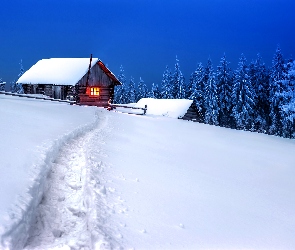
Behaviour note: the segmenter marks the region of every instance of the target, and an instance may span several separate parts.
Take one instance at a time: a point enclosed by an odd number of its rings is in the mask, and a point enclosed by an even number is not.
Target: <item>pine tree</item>
[[[217,91],[217,87],[215,79],[215,74],[212,66],[212,62],[209,58],[208,61],[205,72],[206,79],[204,91],[204,97],[205,115],[204,119],[205,123],[213,125],[218,125],[218,114],[219,110],[218,103]]]
[[[161,97],[164,99],[173,99],[172,92],[172,75],[171,71],[167,65],[166,68],[163,74],[163,76],[161,84]]]
[[[196,72],[193,72],[190,76],[190,78],[187,84],[186,83],[186,87],[185,94],[186,94],[185,99],[190,99],[194,91],[194,73]]]
[[[114,103],[121,104],[125,103],[126,97],[126,78],[124,72],[123,66],[121,64],[120,69],[120,71],[118,76],[118,80],[123,84],[115,87],[115,94]]]
[[[252,85],[254,89],[255,97],[254,104],[255,116],[254,114],[255,131],[264,132],[268,131],[268,125],[269,105],[268,101],[269,91],[269,79],[267,70],[259,53],[256,60],[250,64],[249,69],[249,74]]]
[[[231,70],[229,67],[229,62],[227,62],[225,54],[221,59],[220,64],[217,68],[216,77],[217,91],[219,111],[219,117],[218,115],[219,124],[220,126],[229,127],[233,127],[233,123],[231,114],[232,110],[232,100],[231,96],[232,88],[232,81]]]
[[[294,93],[295,87],[295,62],[293,61],[289,61],[286,66],[287,70],[287,72],[285,76],[285,80],[283,80],[285,83],[285,87],[281,93],[280,92],[281,98],[280,107],[280,111],[282,127],[282,136],[288,138],[295,138],[295,91]]]
[[[148,89],[142,78],[140,77],[139,83],[138,84],[138,88],[136,101],[138,101],[142,98],[146,98],[148,94]]]
[[[18,78],[19,78],[24,74],[24,70],[22,62],[22,60],[21,58],[20,65],[20,73],[18,74]]]
[[[15,79],[12,83],[11,81],[11,92],[22,94],[24,93],[24,91],[23,87],[21,83],[17,83],[17,82]],[[18,75],[18,79],[24,74],[24,70],[22,62],[22,59],[20,62],[20,73]]]
[[[179,61],[176,56],[176,60],[174,73],[172,79],[172,95],[174,99],[182,99],[186,97],[185,89],[186,91],[185,81],[184,77],[180,69]]]
[[[150,92],[149,90],[148,97],[151,98],[159,99],[161,98],[161,94],[159,88],[157,84],[152,83],[152,87]]]
[[[281,136],[283,128],[282,123],[282,118],[280,112],[280,106],[284,105],[284,99],[282,94],[288,91],[286,84],[285,77],[287,72],[284,63],[283,55],[282,55],[280,47],[278,46],[272,62],[272,67],[270,75],[269,87],[270,87],[269,93],[270,113],[269,118],[270,116],[270,124],[269,133],[273,135],[277,135]]]
[[[198,111],[201,117],[200,116],[200,121],[203,121],[205,112],[204,101],[204,74],[205,74],[203,65],[201,64],[203,63],[199,63],[197,68],[191,75],[190,81],[191,89],[191,97],[190,95],[189,99],[193,100]]]
[[[2,78],[0,78],[0,79],[0,91],[5,91],[5,84],[7,83],[3,82]]]
[[[233,114],[236,124],[236,128],[240,129],[249,130],[252,128],[254,121],[254,102],[255,94],[248,73],[249,70],[246,64],[246,57],[242,54],[238,65],[238,69],[234,72],[233,87],[232,95],[233,109]]]
[[[135,103],[136,101],[136,95],[135,84],[134,79],[135,78],[131,77],[129,83],[127,91],[128,95],[127,94],[128,99],[126,103]]]
[[[12,93],[17,93],[17,84],[15,80],[14,79],[11,83],[10,81],[10,88]]]

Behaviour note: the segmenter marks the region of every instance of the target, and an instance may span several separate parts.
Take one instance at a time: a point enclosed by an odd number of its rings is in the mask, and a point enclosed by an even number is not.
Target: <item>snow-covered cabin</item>
[[[90,59],[88,58],[53,58],[40,60],[20,77],[17,82],[23,84],[24,94],[42,94],[57,99],[72,99],[76,100],[78,104],[85,105],[89,105],[107,107],[109,102],[112,102],[114,95],[114,87],[121,84],[114,74],[104,65],[102,61],[97,58]]]

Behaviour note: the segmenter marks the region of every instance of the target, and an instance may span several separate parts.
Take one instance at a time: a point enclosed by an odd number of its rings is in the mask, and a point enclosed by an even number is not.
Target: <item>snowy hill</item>
[[[294,218],[295,202],[293,177],[295,173],[294,141],[267,135],[233,130],[154,115],[139,116],[104,110],[99,108],[80,107],[33,100],[22,101],[17,98],[0,96],[1,138],[0,164],[2,172],[0,205],[1,244],[12,249],[120,249],[240,249],[295,249],[295,222]]]
[[[6,240],[13,241],[14,245],[21,246],[26,238],[27,228],[33,218],[33,211],[42,197],[43,193],[43,183],[50,168],[50,164],[57,156],[59,149],[64,142],[88,130],[94,126],[96,109],[88,107],[71,106],[67,104],[53,103],[52,102],[0,95],[0,129],[1,133],[0,146],[0,164],[1,170],[0,181],[1,185],[0,208],[0,233],[2,237],[1,242],[3,245]]]

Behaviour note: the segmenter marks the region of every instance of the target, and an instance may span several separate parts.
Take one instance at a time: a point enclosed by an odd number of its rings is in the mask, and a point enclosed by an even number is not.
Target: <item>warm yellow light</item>
[[[90,95],[93,96],[99,96],[99,88],[97,87],[91,87],[90,90]]]

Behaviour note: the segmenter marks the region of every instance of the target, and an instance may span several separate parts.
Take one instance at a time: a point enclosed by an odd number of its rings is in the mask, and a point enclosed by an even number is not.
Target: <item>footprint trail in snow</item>
[[[43,198],[37,210],[36,224],[32,225],[30,236],[24,249],[57,249],[61,248],[66,249],[110,249],[117,248],[118,244],[111,237],[109,230],[105,230],[104,225],[108,216],[108,211],[106,211],[103,197],[105,188],[100,183],[99,177],[103,169],[103,163],[99,160],[102,152],[99,152],[97,144],[103,143],[103,136],[101,132],[108,120],[99,121],[99,127],[89,132],[84,135],[72,140],[63,146],[58,157],[52,165],[51,171],[48,176]],[[97,147],[92,147],[94,142]]]

